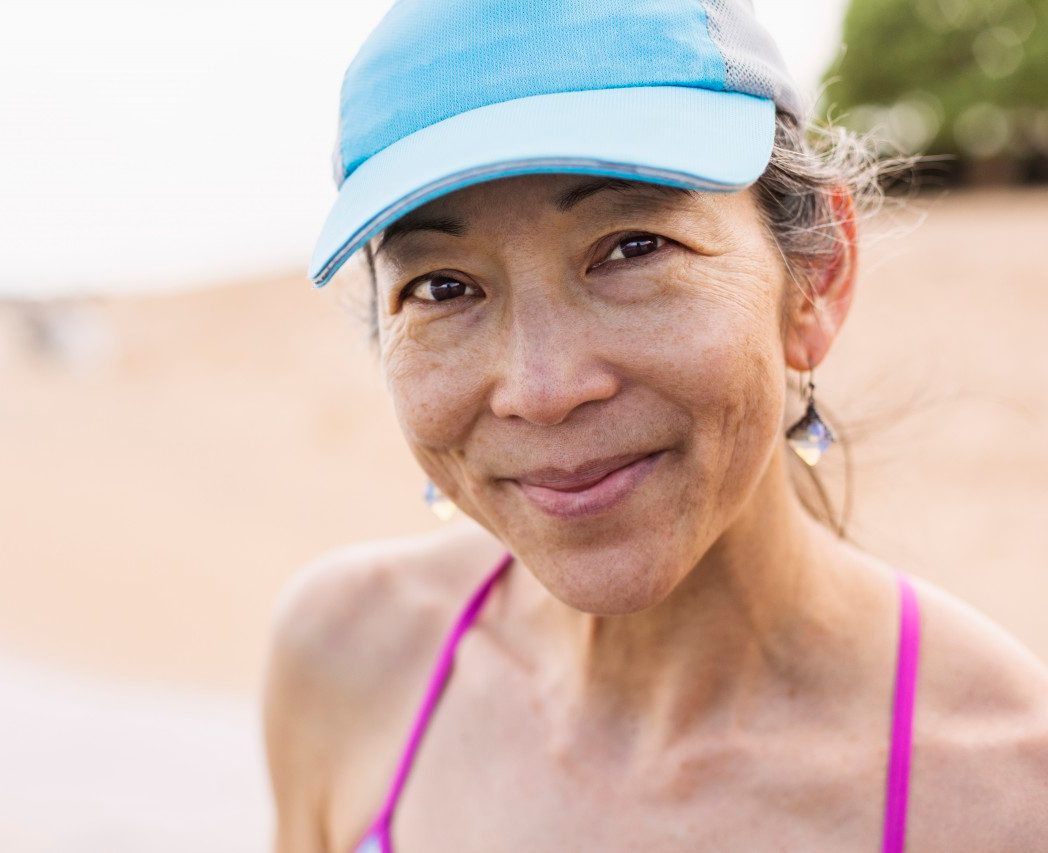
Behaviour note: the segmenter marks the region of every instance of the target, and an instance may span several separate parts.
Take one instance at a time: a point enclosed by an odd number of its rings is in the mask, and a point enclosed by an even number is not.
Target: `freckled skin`
[[[789,277],[750,193],[705,194],[659,210],[624,207],[602,192],[561,213],[544,201],[580,181],[576,175],[528,175],[478,184],[427,204],[425,212],[469,221],[466,233],[414,232],[375,257],[381,364],[406,441],[425,471],[471,520],[428,542],[371,543],[321,565],[289,594],[274,640],[266,692],[267,746],[277,799],[279,851],[348,850],[378,811],[434,649],[469,589],[507,547],[516,559],[456,652],[456,665],[397,806],[392,833],[398,850],[491,851],[879,850],[898,620],[895,568],[836,537],[801,507],[788,474],[783,422],[787,371],[819,367],[848,313],[856,274],[856,231],[847,192],[832,196],[842,250],[802,284]],[[921,637],[907,831],[908,850],[1041,850],[1048,824],[1048,670],[999,627],[937,587],[911,574],[921,605]],[[597,456],[668,450],[638,489],[603,515],[566,521],[543,514],[507,478],[536,467],[571,468]]]
[[[779,440],[785,401],[785,357],[779,307],[787,280],[781,261],[760,221],[751,192],[708,194],[672,210],[604,220],[597,197],[564,214],[543,206],[543,197],[578,176],[530,175],[477,185],[431,203],[432,208],[467,216],[472,227],[467,237],[428,233],[412,236],[413,257],[401,265],[378,259],[381,360],[404,434],[423,469],[458,506],[510,545],[558,599],[587,612],[611,614],[643,609],[664,597],[707,549],[756,484]],[[669,448],[656,475],[659,485],[611,516],[568,524],[552,521],[529,504],[512,484],[496,478],[547,465],[569,468],[593,457]],[[476,288],[447,302],[396,302],[396,286],[433,270]],[[615,249],[616,232],[644,232],[668,238],[661,248],[630,260],[618,254],[604,267],[595,267]]]

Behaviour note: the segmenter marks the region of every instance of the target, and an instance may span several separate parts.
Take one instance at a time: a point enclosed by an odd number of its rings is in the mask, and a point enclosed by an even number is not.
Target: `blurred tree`
[[[880,128],[890,144],[909,153],[946,154],[957,157],[952,171],[961,178],[1048,179],[1048,0],[851,0],[843,25],[843,50],[839,60],[824,73],[818,113],[862,132]]]

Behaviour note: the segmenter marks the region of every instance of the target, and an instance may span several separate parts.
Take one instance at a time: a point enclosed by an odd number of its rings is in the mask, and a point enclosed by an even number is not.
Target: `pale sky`
[[[330,170],[342,73],[362,40],[390,5],[389,0],[302,0],[293,4],[238,0],[91,0],[34,0],[9,6],[0,35],[0,295],[139,292],[205,285],[236,277],[305,271],[317,234],[336,193]],[[776,39],[798,83],[810,98],[820,73],[838,52],[844,0],[806,0],[800,15],[797,4],[774,0],[756,0],[757,13]]]

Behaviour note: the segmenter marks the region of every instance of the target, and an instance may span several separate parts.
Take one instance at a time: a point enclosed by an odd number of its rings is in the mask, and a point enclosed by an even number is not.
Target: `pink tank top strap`
[[[920,638],[920,617],[917,597],[912,585],[901,571],[896,571],[900,597],[900,610],[890,752],[886,784],[886,801],[882,853],[903,853],[905,841],[913,714]],[[474,621],[493,586],[513,560],[512,553],[507,551],[469,599],[445,640],[428,684],[424,699],[417,715],[383,807],[367,832],[364,844],[358,850],[392,853],[390,825],[396,803],[406,779],[423,733],[449,675],[458,642]]]
[[[920,638],[920,617],[917,597],[914,588],[902,571],[896,570],[900,597],[900,613],[890,752],[887,774],[882,853],[900,853],[904,850],[908,799],[908,787],[910,771],[912,727]]]
[[[368,832],[368,837],[378,837],[382,853],[392,853],[392,847],[389,828],[396,803],[406,779],[423,733],[436,705],[451,670],[456,648],[461,638],[472,624],[496,582],[511,563],[514,555],[507,550],[476,590],[471,595],[443,643],[435,666],[430,677],[424,698],[417,714],[407,743],[399,761],[392,783],[383,806]]]

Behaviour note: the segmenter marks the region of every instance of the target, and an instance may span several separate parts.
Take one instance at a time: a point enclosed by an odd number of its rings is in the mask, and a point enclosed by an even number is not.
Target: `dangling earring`
[[[423,498],[437,517],[442,521],[446,521],[453,517],[457,512],[457,508],[453,502],[436,487],[432,480],[427,479],[425,488],[423,494]]]
[[[814,400],[814,384],[811,380],[811,373],[809,370],[808,396],[806,413],[786,432],[788,443],[801,459],[810,466],[815,466],[832,443],[836,441],[836,437],[817,411]]]

